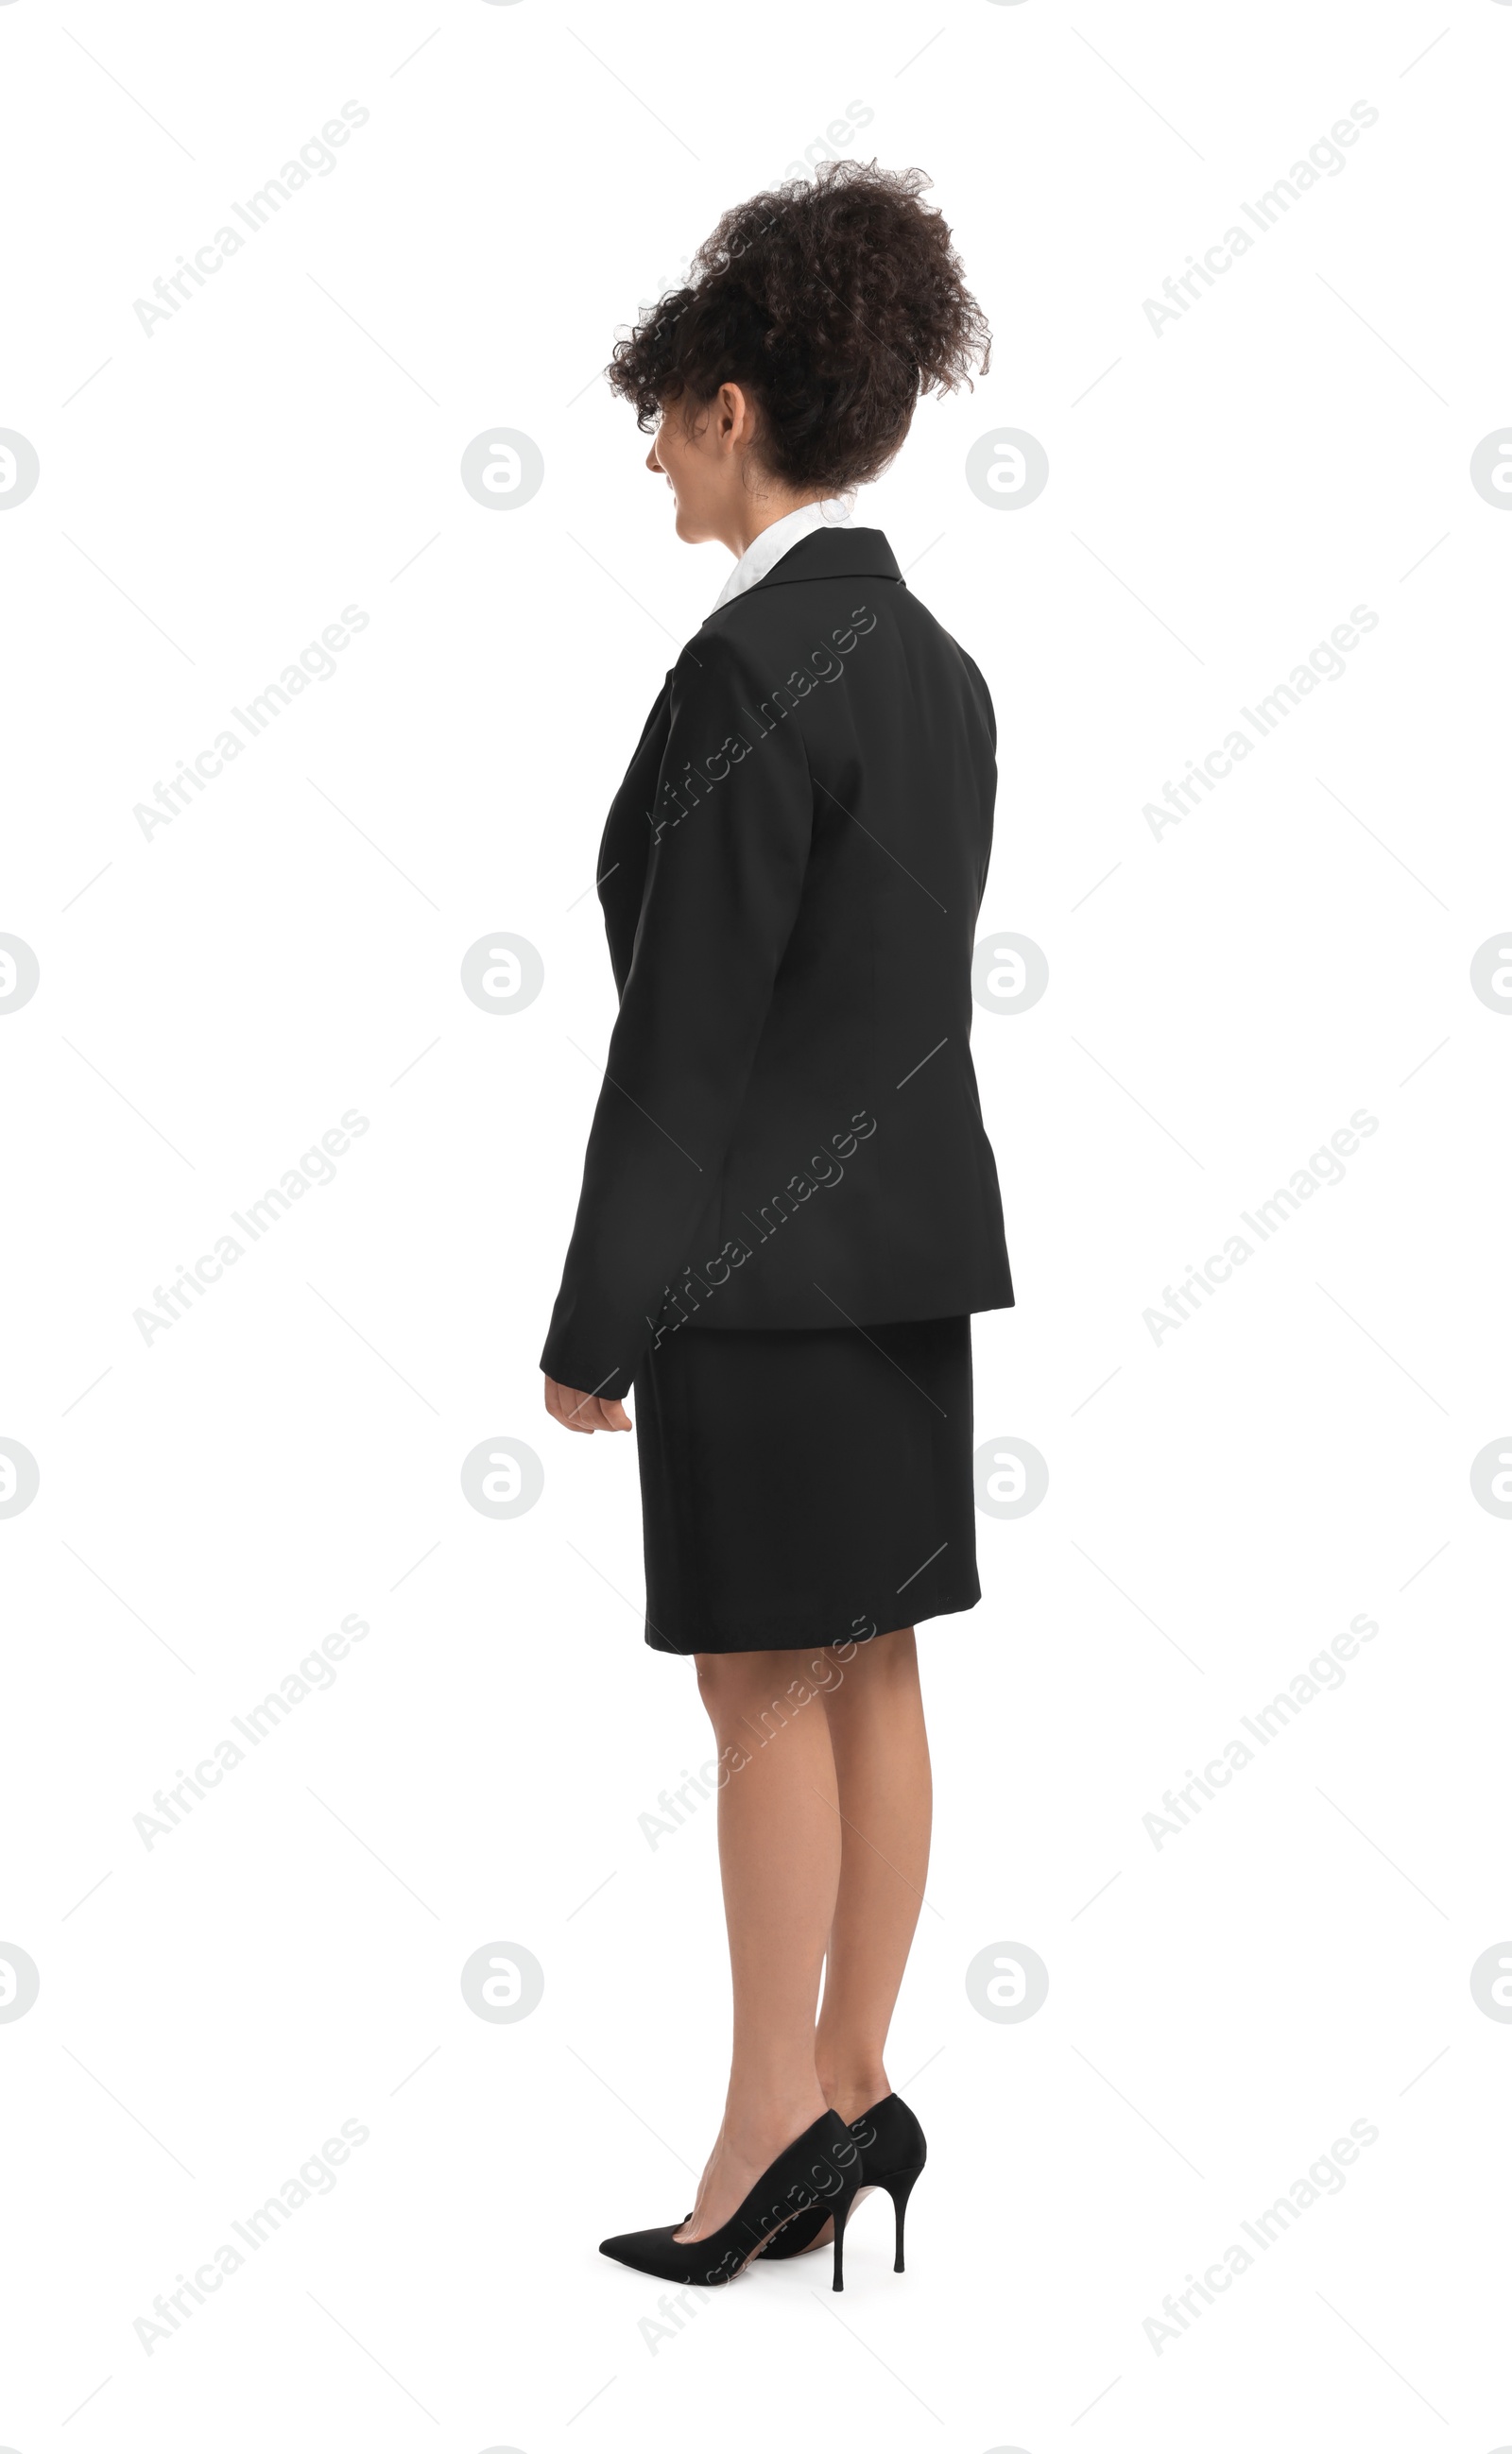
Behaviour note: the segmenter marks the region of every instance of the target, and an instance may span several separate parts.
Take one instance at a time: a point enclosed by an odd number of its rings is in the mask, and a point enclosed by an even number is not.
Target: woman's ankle
[[[827,2103],[850,2123],[890,2093],[890,2085],[880,2060],[874,2062],[820,2070],[820,2082]]]
[[[829,2110],[828,2101],[816,2082],[813,2092],[785,2090],[776,2095],[755,2094],[727,2101],[721,2131],[721,2144],[735,2157],[763,2167]]]

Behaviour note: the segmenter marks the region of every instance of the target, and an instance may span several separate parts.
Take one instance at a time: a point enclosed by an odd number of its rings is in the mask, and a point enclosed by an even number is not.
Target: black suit
[[[994,711],[979,670],[907,589],[880,532],[824,528],[806,535],[755,586],[709,617],[671,670],[608,817],[597,869],[620,1006],[587,1153],[580,1202],[541,1368],[561,1383],[618,1398],[669,1328],[795,1329],[939,1319],[1013,1303],[998,1182],[969,1052],[972,949],[991,848],[996,773]]]

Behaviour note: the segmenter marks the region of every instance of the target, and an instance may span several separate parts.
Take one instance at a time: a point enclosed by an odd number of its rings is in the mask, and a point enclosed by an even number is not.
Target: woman
[[[719,1842],[734,1987],[734,2050],[723,2123],[685,2222],[603,2243],[605,2253],[670,2281],[706,2283],[834,2236],[837,2290],[846,2213],[863,2185],[891,2191],[901,2268],[903,2206],[926,2152],[918,2122],[890,2090],[882,2053],[927,1871],[932,1793],[913,1624],[976,1604],[970,1314],[1013,1303],[998,1184],[969,1054],[971,950],[989,858],[996,777],[994,711],[978,669],[909,593],[881,533],[844,525],[847,494],[893,459],[922,392],[953,389],[988,362],[989,335],[922,175],[838,162],[729,211],[650,324],[617,345],[609,378],[655,437],[645,465],[671,484],[681,539],[719,539],[737,559],[714,610],[671,671],[610,814],[596,869],[619,1004],[564,1275],[542,1358],[547,1409],[571,1431],[626,1431],[635,1387],[651,1647],[693,1658],[719,1748]]]

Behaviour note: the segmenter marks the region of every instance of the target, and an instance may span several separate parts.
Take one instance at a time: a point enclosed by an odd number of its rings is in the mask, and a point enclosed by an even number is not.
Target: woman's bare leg
[[[903,1628],[860,1644],[837,1683],[826,1688],[823,1705],[835,1760],[842,1837],[841,1863],[816,2040],[816,2070],[828,2102],[849,2122],[890,2092],[883,2060],[886,2038],[920,1909],[929,1858],[932,1813],[932,1779],[913,1628]]]
[[[719,1795],[718,1834],[735,2001],[732,2065],[723,2123],[680,2239],[698,2240],[727,2222],[774,2158],[827,2110],[815,2062],[816,2017],[820,1975],[836,1908],[842,1852],[835,1760],[820,1678],[805,1679],[809,1657],[791,1651],[696,1656],[700,1688],[728,1773]]]

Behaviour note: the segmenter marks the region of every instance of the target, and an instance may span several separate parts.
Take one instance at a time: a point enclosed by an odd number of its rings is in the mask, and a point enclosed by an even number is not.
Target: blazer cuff
[[[617,1367],[605,1378],[600,1362],[594,1363],[554,1340],[549,1339],[540,1358],[540,1370],[560,1385],[604,1398],[624,1399],[634,1383],[635,1366]]]

